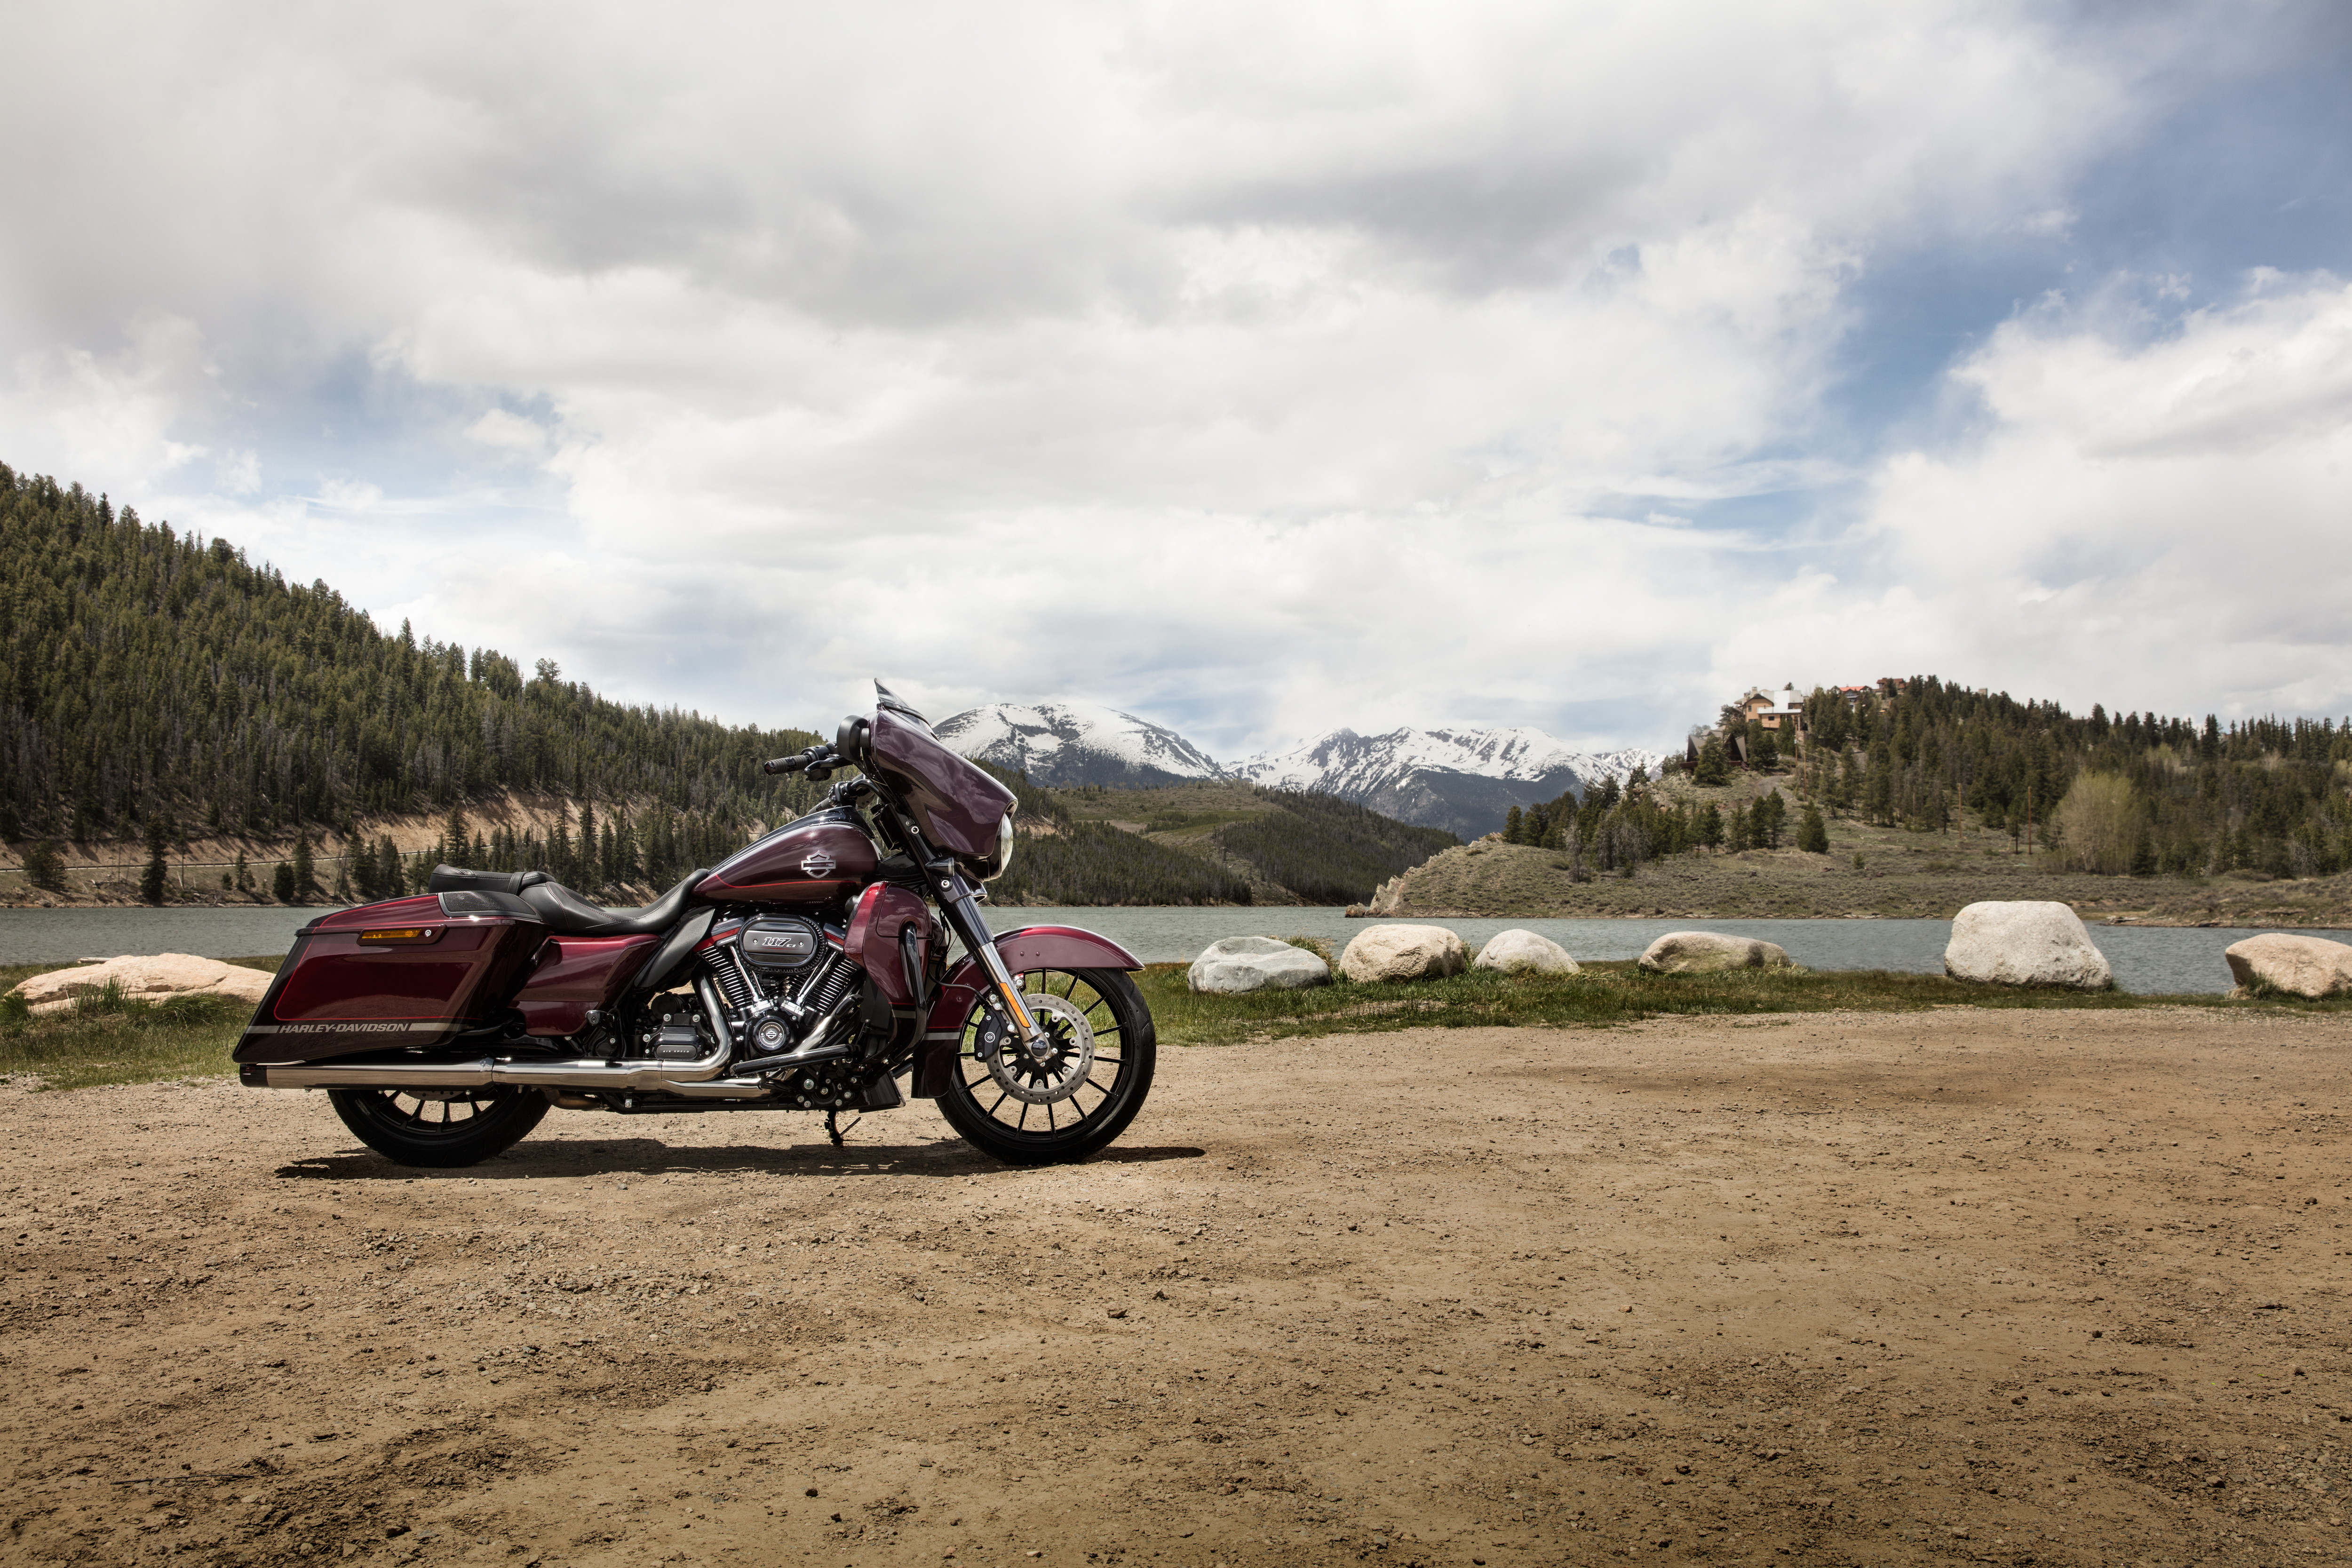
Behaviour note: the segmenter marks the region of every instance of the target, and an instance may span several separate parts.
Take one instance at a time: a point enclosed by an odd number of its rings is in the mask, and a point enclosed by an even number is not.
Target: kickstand
[[[862,1121],[862,1117],[856,1119],[845,1128],[837,1124],[837,1111],[829,1109],[825,1113],[826,1130],[832,1144],[836,1147],[843,1146],[846,1133]]]

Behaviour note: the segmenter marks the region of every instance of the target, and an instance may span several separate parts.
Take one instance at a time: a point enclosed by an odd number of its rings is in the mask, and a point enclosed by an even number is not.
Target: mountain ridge
[[[1060,700],[1032,703],[994,702],[956,713],[932,726],[937,738],[965,757],[1027,775],[1040,784],[1057,787],[1106,784],[1141,788],[1227,774],[1215,761],[1174,731],[1108,706]]]
[[[1370,737],[1340,728],[1285,753],[1263,755],[1240,764],[1236,773],[1263,786],[1331,793],[1402,821],[1444,828],[1467,840],[1501,828],[1511,806],[1526,807],[1571,791],[1580,796],[1609,777],[1622,779],[1638,765],[1654,773],[1668,754],[1633,747],[1601,753],[1575,749],[1534,728],[1445,727],[1423,730],[1408,726]]]
[[[1334,795],[1403,822],[1444,829],[1467,839],[1500,828],[1508,811],[1627,776],[1637,765],[1654,773],[1669,753],[1635,747],[1597,752],[1577,748],[1534,728],[1457,725],[1423,729],[1407,726],[1369,737],[1341,727],[1288,751],[1224,764],[1173,730],[1105,705],[1055,700],[1033,703],[995,702],[959,712],[934,727],[940,739],[961,753],[1058,788],[1091,785],[1151,787],[1205,779],[1233,778],[1267,788]]]

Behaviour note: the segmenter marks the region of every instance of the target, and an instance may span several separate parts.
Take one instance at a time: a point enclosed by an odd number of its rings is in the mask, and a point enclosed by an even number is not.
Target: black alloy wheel
[[[1155,1028],[1140,992],[1128,973],[1113,970],[1047,970],[1016,976],[1019,990],[1054,1043],[1043,1060],[1032,1056],[984,1002],[967,1017],[950,1079],[936,1103],[960,1135],[983,1152],[1011,1164],[1040,1164],[1076,1160],[1102,1149],[1124,1131],[1145,1102],[1157,1058]]]
[[[507,1087],[453,1089],[337,1089],[328,1091],[338,1116],[362,1142],[400,1165],[425,1168],[468,1167],[504,1151],[528,1134],[548,1112],[550,1101],[539,1089]]]

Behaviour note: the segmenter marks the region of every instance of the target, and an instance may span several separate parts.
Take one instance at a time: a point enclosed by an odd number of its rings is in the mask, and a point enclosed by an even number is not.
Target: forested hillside
[[[1403,824],[1333,795],[1281,790],[1259,792],[1277,808],[1260,816],[1223,826],[1213,836],[1218,847],[1260,870],[1270,880],[1284,885],[1309,904],[1346,904],[1364,901],[1380,882],[1459,841],[1451,832]]]
[[[1616,871],[1661,856],[1713,848],[1817,847],[1810,814],[1937,834],[1965,823],[2006,837],[2014,849],[2038,851],[2060,868],[2110,874],[2207,876],[2240,871],[2273,876],[2326,876],[2352,868],[2352,721],[2270,718],[2231,722],[2142,713],[2075,717],[2053,702],[2023,701],[1919,677],[1848,692],[1817,689],[1805,700],[1802,744],[1755,731],[1746,750],[1795,795],[1796,813],[1776,794],[1750,806],[1711,798],[1735,773],[1718,731],[1664,790],[1640,779],[1621,794],[1614,786],[1514,813],[1504,837],[1568,850],[1577,871]]]
[[[761,774],[759,761],[803,748],[812,733],[727,725],[695,714],[609,702],[542,659],[528,677],[507,653],[383,631],[327,584],[297,584],[225,542],[179,534],[83,489],[0,468],[0,838],[21,847],[27,879],[53,891],[68,889],[55,847],[152,858],[156,897],[166,847],[200,837],[220,847],[190,890],[247,898],[384,897],[413,887],[440,857],[496,869],[543,868],[584,891],[663,885],[739,847],[749,830],[805,811],[823,786]],[[998,895],[1012,901],[1069,903],[1244,903],[1265,889],[1316,903],[1362,899],[1378,880],[1454,841],[1328,797],[1253,792],[1245,821],[1214,823],[1208,837],[1118,828],[1013,776],[1030,833]]]
[[[1273,895],[1309,905],[1361,902],[1380,882],[1458,841],[1448,832],[1403,825],[1334,796],[1227,784],[1211,787],[1225,810],[1197,811],[1200,787],[1129,790],[1083,786],[1065,791],[1037,788],[1021,775],[1001,773],[1021,797],[1020,820],[1029,826],[1013,867],[995,890],[1004,901],[1051,904],[1177,904],[1254,902],[1264,885]],[[1126,825],[1115,825],[1103,812],[1126,814]]]
[[[309,826],[352,837],[371,816],[449,809],[489,791],[520,790],[552,795],[604,815],[593,863],[570,831],[551,868],[599,881],[606,837],[632,853],[611,880],[658,880],[733,848],[750,820],[775,821],[805,806],[815,792],[805,781],[764,779],[757,762],[810,743],[802,731],[731,727],[693,714],[609,702],[542,660],[528,677],[506,653],[383,632],[327,584],[293,584],[222,540],[205,542],[112,510],[103,497],[0,468],[0,837],[74,840],[139,837],[160,820],[173,833],[284,835]],[[504,846],[505,858],[546,864],[555,844]]]
[[[1833,811],[1859,813],[1871,822],[1937,831],[1962,813],[2021,842],[2030,828],[2036,844],[2081,870],[2207,875],[2244,868],[2300,877],[2332,874],[2352,864],[2352,720],[2263,718],[2231,722],[2146,713],[2070,715],[2056,706],[1969,690],[1929,677],[1883,682],[1855,701],[1818,691],[1806,702],[1809,736],[1799,768],[1801,784]]]

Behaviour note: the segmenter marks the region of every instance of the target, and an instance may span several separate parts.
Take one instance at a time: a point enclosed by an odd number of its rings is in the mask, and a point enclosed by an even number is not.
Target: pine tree
[[[640,883],[646,879],[632,820],[625,809],[616,809],[617,824],[616,879],[625,883]]]
[[[165,857],[166,844],[164,826],[159,816],[149,818],[146,837],[148,857],[141,879],[141,899],[149,905],[161,905],[164,900],[168,881],[168,867]]]
[[[1518,845],[1522,840],[1523,817],[1521,808],[1514,804],[1507,812],[1502,836],[1505,842]]]
[[[556,820],[551,829],[547,852],[548,864],[545,868],[555,881],[570,886],[576,880],[572,865],[572,847],[568,826],[569,816],[567,807],[559,801]]]
[[[27,842],[23,856],[23,869],[32,886],[51,892],[65,893],[67,887],[64,865],[57,847],[47,838],[36,838]]]
[[[305,830],[298,834],[293,850],[290,873],[297,899],[305,901],[320,890],[315,877],[314,853],[309,832]]]
[[[1700,750],[1693,778],[1694,784],[1707,787],[1718,787],[1729,784],[1729,767],[1727,754],[1720,735],[1710,735]]]
[[[295,903],[297,890],[295,875],[290,863],[281,861],[276,864],[272,879],[272,894],[278,903],[289,905]]]
[[[362,838],[346,840],[342,875],[339,879],[339,897],[347,888],[351,896],[358,902],[373,902],[380,897],[378,877],[378,861],[373,845]]]
[[[1800,849],[1810,853],[1825,854],[1830,848],[1825,820],[1817,805],[1807,804],[1800,826],[1797,846]]]

